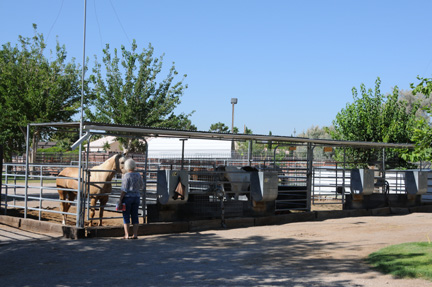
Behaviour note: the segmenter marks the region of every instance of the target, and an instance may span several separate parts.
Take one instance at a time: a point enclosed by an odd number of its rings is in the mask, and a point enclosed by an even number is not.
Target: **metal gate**
[[[350,181],[350,170],[345,170],[339,163],[335,162],[336,163],[324,163],[324,165],[317,165],[313,167],[312,186],[312,195],[311,197],[313,205],[339,205],[344,203],[344,196],[347,191],[349,191]]]
[[[307,184],[308,182],[308,160],[294,160],[278,162],[279,178],[279,193],[275,203],[276,205],[276,213],[283,213],[292,210],[310,210],[310,203],[309,201],[310,197]]]

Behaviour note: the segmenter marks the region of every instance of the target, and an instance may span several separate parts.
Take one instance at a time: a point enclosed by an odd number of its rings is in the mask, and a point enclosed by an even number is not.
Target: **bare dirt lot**
[[[152,236],[142,236],[137,240],[121,240],[117,238],[70,240],[47,236],[41,237],[26,236],[19,239],[12,238],[21,231],[5,226],[0,226],[0,276],[3,286],[194,286],[363,286],[414,286],[418,287],[432,286],[432,282],[418,279],[399,279],[371,270],[364,260],[370,253],[388,245],[416,241],[428,241],[427,237],[431,231],[432,213],[414,213],[401,216],[359,217],[246,228],[225,230],[213,230],[202,232]]]

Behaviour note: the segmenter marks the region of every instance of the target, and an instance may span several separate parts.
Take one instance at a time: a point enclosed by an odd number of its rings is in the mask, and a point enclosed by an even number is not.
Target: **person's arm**
[[[126,193],[125,190],[127,190],[128,180],[126,176],[127,175],[123,175],[123,177],[121,187],[121,193],[118,204],[122,204],[122,201]]]
[[[122,200],[123,200],[125,194],[126,194],[122,189],[118,204],[120,206],[122,204]]]

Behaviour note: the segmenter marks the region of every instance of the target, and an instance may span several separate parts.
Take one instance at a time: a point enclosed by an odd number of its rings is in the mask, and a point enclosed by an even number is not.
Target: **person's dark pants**
[[[132,217],[132,224],[138,224],[139,222],[138,217],[138,213],[140,201],[140,197],[124,197],[123,200],[123,204],[124,202],[126,206],[126,210],[122,212],[123,214],[123,220],[124,224],[130,224],[130,220]]]

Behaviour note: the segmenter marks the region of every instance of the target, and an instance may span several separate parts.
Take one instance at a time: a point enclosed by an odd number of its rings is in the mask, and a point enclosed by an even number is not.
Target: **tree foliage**
[[[25,151],[26,126],[30,123],[51,122],[70,121],[79,106],[81,93],[80,72],[73,59],[68,63],[66,48],[57,42],[56,50],[50,53],[50,59],[45,56],[46,45],[42,34],[37,33],[37,27],[34,23],[34,36],[30,38],[19,36],[18,44],[14,46],[9,43],[3,44],[0,51],[0,107],[2,114],[0,121],[0,142],[4,144],[5,150],[5,159],[10,160],[13,153],[20,154]],[[38,129],[32,131],[32,149],[36,152],[39,139],[45,137],[49,130]]]
[[[349,104],[336,115],[336,119],[333,121],[334,131],[330,131],[332,138],[338,140],[361,141],[391,143],[410,143],[413,131],[413,125],[416,120],[417,106],[408,111],[406,101],[400,101],[398,88],[395,87],[392,94],[386,95],[381,94],[380,89],[381,80],[377,78],[374,90],[370,89],[367,90],[363,83],[360,87],[360,95],[355,87],[353,93],[354,102]],[[380,160],[382,156],[381,151],[376,151],[372,149],[350,149],[345,150],[348,160],[364,164],[373,164]],[[399,155],[400,151],[389,148],[386,152],[386,157],[388,161],[398,161],[398,166],[406,166],[408,163],[399,161],[400,157]],[[341,154],[337,155],[341,160]]]
[[[159,58],[154,58],[154,48],[150,45],[139,53],[135,39],[132,44],[131,50],[127,50],[124,46],[121,46],[121,54],[119,58],[117,49],[111,54],[109,44],[103,51],[104,56],[102,60],[104,69],[102,69],[102,64],[98,62],[97,57],[91,80],[94,86],[95,95],[91,109],[87,109],[86,114],[89,120],[108,123],[182,129],[197,130],[189,118],[193,112],[186,114],[175,114],[175,108],[181,103],[180,99],[187,87],[184,83],[185,76],[179,81],[175,83],[175,78],[178,74],[173,63],[166,77],[160,81],[162,69],[163,55]],[[126,149],[131,152],[139,150],[143,147],[138,141],[126,140],[122,142]]]
[[[225,124],[221,122],[216,122],[218,123],[211,124],[209,131],[212,132],[224,133],[228,133],[230,129],[229,128],[229,127],[225,125]]]
[[[432,103],[432,99],[431,97],[427,97],[420,93],[416,92],[412,90],[400,90],[399,93],[399,99],[407,102],[407,112],[409,112],[413,109],[417,109],[416,116],[420,118],[421,117],[425,118],[426,120],[429,119],[429,115],[427,111],[428,107],[430,107]]]
[[[319,126],[315,126],[313,125],[305,131],[301,132],[298,136],[312,139],[331,139],[330,131],[334,131],[334,127],[324,127],[320,128]],[[324,152],[324,146],[316,146],[313,151],[313,155],[315,159],[328,160],[334,156],[334,152]],[[298,146],[293,153],[294,157],[301,158],[307,158],[307,146]]]
[[[412,139],[415,143],[416,147],[414,152],[404,154],[406,158],[412,161],[418,161],[422,160],[427,161],[432,161],[432,125],[431,121],[430,116],[432,112],[431,98],[432,90],[432,78],[426,78],[416,77],[420,82],[416,85],[412,83],[411,86],[414,95],[424,95],[425,98],[429,100],[426,105],[422,105],[422,110],[425,116],[422,117],[417,120],[414,125]]]
[[[271,141],[266,143],[257,143],[256,141],[252,141],[252,152],[254,156],[258,156],[263,157],[267,156],[272,155],[273,149],[272,151],[273,145]],[[237,151],[239,155],[244,156],[248,154],[248,153],[250,142],[248,141],[242,142],[240,141],[236,143],[236,151]],[[251,129],[246,126],[244,128],[244,134],[253,134],[253,133],[252,129]],[[269,135],[271,135],[271,132],[269,132]]]

